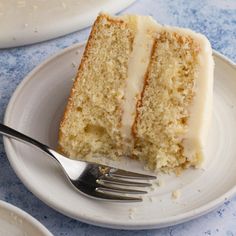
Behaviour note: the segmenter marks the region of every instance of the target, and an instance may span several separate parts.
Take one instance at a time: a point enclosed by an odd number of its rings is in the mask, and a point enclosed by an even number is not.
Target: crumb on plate
[[[179,198],[181,194],[180,190],[176,190],[172,192],[172,198],[174,199],[178,199]]]

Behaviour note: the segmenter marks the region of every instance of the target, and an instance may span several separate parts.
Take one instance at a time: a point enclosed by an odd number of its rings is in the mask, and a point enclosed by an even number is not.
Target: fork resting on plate
[[[0,133],[6,136],[36,147],[47,154],[59,164],[67,177],[72,186],[80,192],[88,196],[96,199],[113,201],[126,202],[138,202],[143,200],[140,196],[136,197],[128,196],[131,195],[135,195],[146,194],[147,191],[136,189],[151,186],[147,181],[148,180],[156,179],[155,176],[141,174],[120,169],[113,167],[89,162],[85,161],[73,160],[66,157],[47,146],[34,139],[11,128],[5,125],[0,124]],[[139,182],[141,181],[145,181],[147,182]]]

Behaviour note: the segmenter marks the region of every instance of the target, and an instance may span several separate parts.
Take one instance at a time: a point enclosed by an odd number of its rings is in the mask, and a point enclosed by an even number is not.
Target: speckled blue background
[[[132,231],[114,230],[97,227],[82,223],[64,216],[48,207],[42,202],[29,192],[17,177],[10,166],[5,153],[1,137],[0,142],[0,198],[17,206],[28,212],[46,226],[54,235],[91,235],[112,236],[121,235],[125,236],[140,235],[149,236],[153,235],[174,236],[190,235],[194,236],[201,235],[224,235],[231,236],[236,235],[236,197],[226,202],[217,209],[210,213],[197,219],[179,225],[158,230]],[[212,47],[236,62],[236,0],[203,0],[199,1],[195,0],[188,1],[184,0],[139,0],[123,12],[126,13],[136,13],[152,16],[161,23],[190,28],[206,35],[212,44]],[[87,29],[53,40],[31,46],[2,50],[0,50],[0,120],[3,120],[5,109],[12,94],[16,87],[31,70],[49,56],[72,44],[86,40],[90,30]]]

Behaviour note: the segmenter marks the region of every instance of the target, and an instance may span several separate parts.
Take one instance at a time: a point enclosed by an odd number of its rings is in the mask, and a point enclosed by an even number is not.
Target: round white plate
[[[76,219],[96,225],[122,229],[145,229],[165,227],[189,220],[208,212],[236,193],[236,148],[235,144],[236,138],[236,69],[235,65],[217,52],[214,53],[215,65],[214,105],[212,125],[210,131],[206,153],[206,160],[202,169],[189,169],[179,176],[159,174],[158,179],[165,183],[160,186],[155,185],[155,189],[151,191],[142,203],[112,203],[93,200],[78,193],[69,185],[61,170],[50,160],[40,152],[24,144],[4,138],[5,148],[10,162],[17,175],[28,188],[40,199],[53,208],[66,215]],[[5,123],[51,146],[56,148],[58,127],[72,84],[72,80],[78,68],[73,65],[79,65],[84,45],[74,45],[49,59],[32,71],[20,84],[12,97],[8,106],[5,117]],[[180,190],[181,196],[177,199],[172,199],[171,195],[174,190]],[[138,171],[142,167],[129,162],[132,169]]]
[[[123,10],[136,0],[59,0],[52,0],[48,1],[36,0],[26,0],[20,1],[14,0],[12,1],[0,1],[0,27],[1,31],[0,38],[0,48],[13,47],[25,45],[43,41],[64,35],[81,29],[90,26],[101,11],[107,12],[113,14]]]
[[[52,236],[52,234],[39,222],[34,218],[27,213],[20,209],[10,204],[3,201],[0,201],[0,235],[9,236],[24,236],[28,235],[41,236]]]

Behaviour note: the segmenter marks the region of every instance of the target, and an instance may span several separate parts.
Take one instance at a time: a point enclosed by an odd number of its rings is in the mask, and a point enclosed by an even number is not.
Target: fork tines
[[[137,173],[135,172],[126,171],[121,169],[111,168],[110,169],[109,173],[105,174],[108,176],[122,178],[136,179],[143,180],[152,180],[156,179],[156,176],[149,175]]]
[[[102,194],[103,198],[109,197],[107,199],[125,202],[123,201],[130,202],[138,202],[142,201],[142,197],[131,197],[125,195],[132,195],[136,194],[138,195],[147,194],[148,192],[143,190],[137,189],[136,188],[150,187],[152,184],[147,182],[143,182],[143,181],[152,180],[156,179],[156,176],[141,174],[113,168],[109,168],[109,171],[108,171],[98,178],[96,182],[97,186],[95,190],[97,193]],[[119,195],[119,194],[123,194],[124,195]]]

